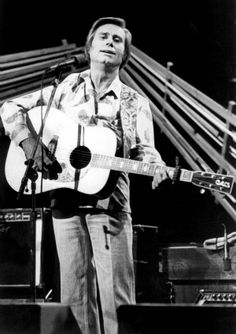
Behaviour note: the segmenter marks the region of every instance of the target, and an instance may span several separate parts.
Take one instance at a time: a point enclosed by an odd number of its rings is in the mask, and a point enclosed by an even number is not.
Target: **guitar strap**
[[[122,83],[121,93],[120,98],[120,110],[121,120],[123,135],[123,156],[126,158],[130,157],[129,156],[130,149],[136,145],[136,124],[137,118],[138,100],[138,96],[136,92],[129,87]]]
[[[123,141],[123,156],[127,158],[129,157],[130,148],[136,144],[135,132],[136,126],[137,113],[138,99],[137,93],[136,93],[127,86],[122,83],[120,99],[120,113],[122,129]],[[108,198],[98,201],[97,206],[101,206],[103,208],[108,209],[110,199]]]

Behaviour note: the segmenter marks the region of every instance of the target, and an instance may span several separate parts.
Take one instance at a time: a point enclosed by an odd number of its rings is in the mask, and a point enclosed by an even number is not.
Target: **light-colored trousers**
[[[60,266],[61,294],[61,302],[70,306],[74,315],[83,334],[116,334],[118,330],[118,326],[116,310],[122,304],[126,304],[135,303],[135,282],[133,262],[132,246],[133,234],[130,214],[120,213],[119,218],[109,216],[103,213],[89,214],[82,213],[71,218],[59,219],[53,218],[53,224]]]

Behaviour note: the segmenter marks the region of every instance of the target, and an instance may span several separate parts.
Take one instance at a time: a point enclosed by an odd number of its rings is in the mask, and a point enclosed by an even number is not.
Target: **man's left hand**
[[[162,169],[158,168],[157,168],[154,175],[152,183],[152,189],[154,189],[158,187],[164,180],[169,179],[168,173],[167,172],[165,168]]]

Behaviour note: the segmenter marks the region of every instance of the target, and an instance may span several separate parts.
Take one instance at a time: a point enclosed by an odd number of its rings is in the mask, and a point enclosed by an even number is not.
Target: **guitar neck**
[[[128,159],[116,157],[112,157],[98,154],[93,154],[92,156],[91,165],[92,167],[108,169],[112,170],[125,172],[135,174],[150,176],[154,176],[156,170],[166,170],[170,178],[172,179],[174,175],[175,168],[156,164],[147,163],[139,161]],[[193,173],[194,172],[182,169],[180,171],[179,180],[185,182],[192,182]]]

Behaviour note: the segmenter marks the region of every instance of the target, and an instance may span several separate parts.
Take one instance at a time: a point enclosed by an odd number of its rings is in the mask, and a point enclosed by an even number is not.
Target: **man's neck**
[[[109,87],[114,80],[119,74],[119,70],[118,68],[114,70],[114,69],[110,71],[105,69],[104,67],[97,67],[91,66],[90,71],[91,79],[97,92],[105,90]]]

